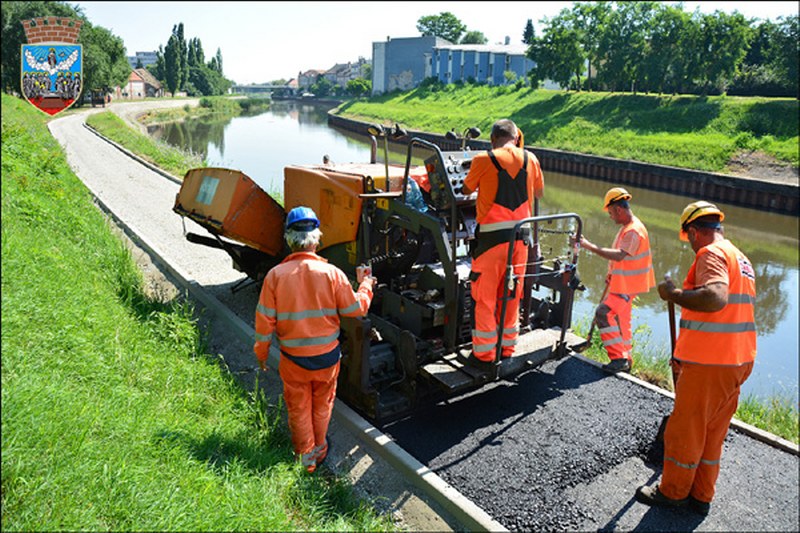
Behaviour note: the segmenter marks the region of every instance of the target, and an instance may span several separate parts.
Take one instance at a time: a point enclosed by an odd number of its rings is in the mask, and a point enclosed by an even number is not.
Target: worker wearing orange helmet
[[[327,456],[329,448],[327,433],[334,402],[341,355],[338,341],[341,316],[360,317],[367,314],[373,295],[372,290],[375,279],[366,272],[358,271],[359,290],[354,291],[345,273],[315,253],[321,239],[320,222],[312,209],[301,206],[291,210],[287,216],[285,238],[292,252],[278,265],[270,270],[265,277],[255,315],[255,340],[254,351],[262,370],[267,370],[266,364],[274,334],[281,354],[278,370],[284,385],[284,397],[294,451],[308,472],[314,472]]]
[[[702,200],[688,205],[681,214],[679,238],[690,243],[696,257],[680,290],[668,276],[658,286],[660,298],[681,306],[680,332],[676,343],[673,362],[680,377],[676,382],[674,408],[667,422],[664,438],[664,464],[661,481],[657,486],[640,486],[635,496],[641,503],[670,507],[688,506],[701,515],[707,515],[714,496],[724,441],[732,418],[737,408],[741,386],[751,373],[756,355],[756,332],[754,315],[755,291],[755,273],[749,259],[724,236],[721,223],[725,214],[715,205]]]
[[[475,322],[472,334],[473,351],[467,362],[473,366],[485,369],[494,362],[498,337],[498,324],[502,307],[497,304],[503,289],[508,251],[509,230],[519,221],[532,216],[534,199],[542,197],[544,184],[540,163],[534,154],[524,149],[522,133],[512,120],[503,119],[494,123],[490,137],[492,149],[474,157],[462,187],[462,193],[468,195],[477,190],[476,219],[479,225],[476,235],[477,244],[472,253],[471,275],[471,293],[475,303],[473,316]],[[518,239],[514,245],[512,260],[517,282],[508,305],[502,328],[502,357],[507,358],[513,355],[518,334],[519,304],[522,293],[522,282],[528,257],[528,246]]]
[[[632,367],[631,324],[631,313],[633,300],[639,294],[645,293],[655,286],[655,280],[648,231],[642,222],[633,214],[629,202],[633,196],[622,187],[613,187],[604,196],[603,209],[607,211],[612,221],[622,226],[618,232],[610,248],[604,248],[591,243],[585,236],[581,236],[581,247],[609,260],[609,266],[606,278],[606,294],[595,313],[595,319],[605,349],[611,361],[602,367],[607,373],[628,372]]]

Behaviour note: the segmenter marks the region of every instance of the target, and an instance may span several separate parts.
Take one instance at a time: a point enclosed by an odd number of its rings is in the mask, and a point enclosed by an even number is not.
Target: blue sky
[[[506,35],[514,41],[521,40],[526,22],[530,18],[539,34],[541,18],[556,16],[561,9],[572,7],[573,2],[476,2],[472,1],[452,2],[193,2],[116,2],[77,2],[92,23],[106,28],[123,39],[129,56],[138,51],[151,51],[166,44],[173,26],[182,21],[187,39],[196,37],[201,40],[207,60],[220,48],[222,53],[224,75],[237,83],[260,83],[282,78],[289,79],[308,69],[327,69],[338,63],[357,60],[359,56],[371,59],[373,41],[385,41],[387,37],[417,37],[416,23],[419,17],[449,11],[461,20],[469,30],[482,31],[491,43],[502,42]],[[733,2],[683,2],[684,10],[739,12],[748,18],[773,19],[798,13],[798,2]]]

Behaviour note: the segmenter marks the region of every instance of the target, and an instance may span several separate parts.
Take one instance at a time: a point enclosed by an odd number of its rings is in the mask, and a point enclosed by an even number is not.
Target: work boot
[[[484,361],[475,357],[474,353],[470,353],[466,360],[467,365],[479,370],[484,371],[490,371],[494,365],[494,361]]]
[[[629,359],[625,358],[612,359],[609,363],[602,366],[603,371],[610,374],[615,374],[619,372],[629,372],[631,368],[631,364]]]
[[[332,448],[332,444],[329,438],[326,437],[326,447],[325,453],[321,458],[317,458],[316,461],[316,466],[318,467],[324,463],[327,458],[330,454]]]
[[[688,499],[688,505],[691,510],[704,517],[708,515],[710,511],[710,502],[705,502],[697,499],[690,495]]]
[[[636,500],[644,504],[652,506],[658,506],[670,508],[677,508],[682,507],[687,504],[688,498],[677,500],[668,498],[662,494],[657,486],[647,486],[646,485],[638,488],[635,495]]]

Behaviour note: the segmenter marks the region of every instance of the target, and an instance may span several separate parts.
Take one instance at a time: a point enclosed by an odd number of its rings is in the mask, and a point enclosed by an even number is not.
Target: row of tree
[[[800,57],[797,16],[755,24],[736,11],[730,14],[718,11],[711,14],[687,13],[680,7],[657,2],[578,2],[549,20],[545,19],[541,38],[526,28],[522,39],[530,45],[527,56],[537,64],[530,77],[536,82],[548,79],[574,89],[668,93],[763,95],[768,96],[798,96],[798,61]]]
[[[540,21],[544,28],[541,36],[536,37],[531,18],[527,20],[521,41],[528,45],[527,55],[536,65],[529,75],[532,86],[536,86],[549,79],[569,89],[669,93],[753,95],[798,97],[798,65],[800,61],[800,35],[797,15],[770,21],[749,20],[736,11],[730,14],[719,11],[709,14],[684,12],[682,4],[670,5],[660,2],[601,2],[577,2],[554,17]],[[449,11],[418,19],[417,28],[423,36],[434,35],[459,44],[471,43],[484,44],[486,40],[467,38],[471,34],[483,34],[479,32],[467,32],[466,26]]]
[[[172,32],[165,47],[159,46],[156,63],[147,67],[153,75],[166,86],[168,91],[173,94],[182,91],[191,96],[201,95],[208,96],[225,94],[233,83],[224,77],[221,50],[217,49],[215,55],[207,63],[200,38],[192,38],[187,41],[184,36],[184,26],[182,22],[172,27]]]

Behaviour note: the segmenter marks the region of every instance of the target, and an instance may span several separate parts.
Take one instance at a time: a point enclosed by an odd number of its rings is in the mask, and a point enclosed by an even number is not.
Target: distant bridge
[[[297,90],[287,85],[259,84],[253,85],[232,85],[232,92],[245,94],[270,93],[277,90],[289,92],[287,93],[292,94]]]

